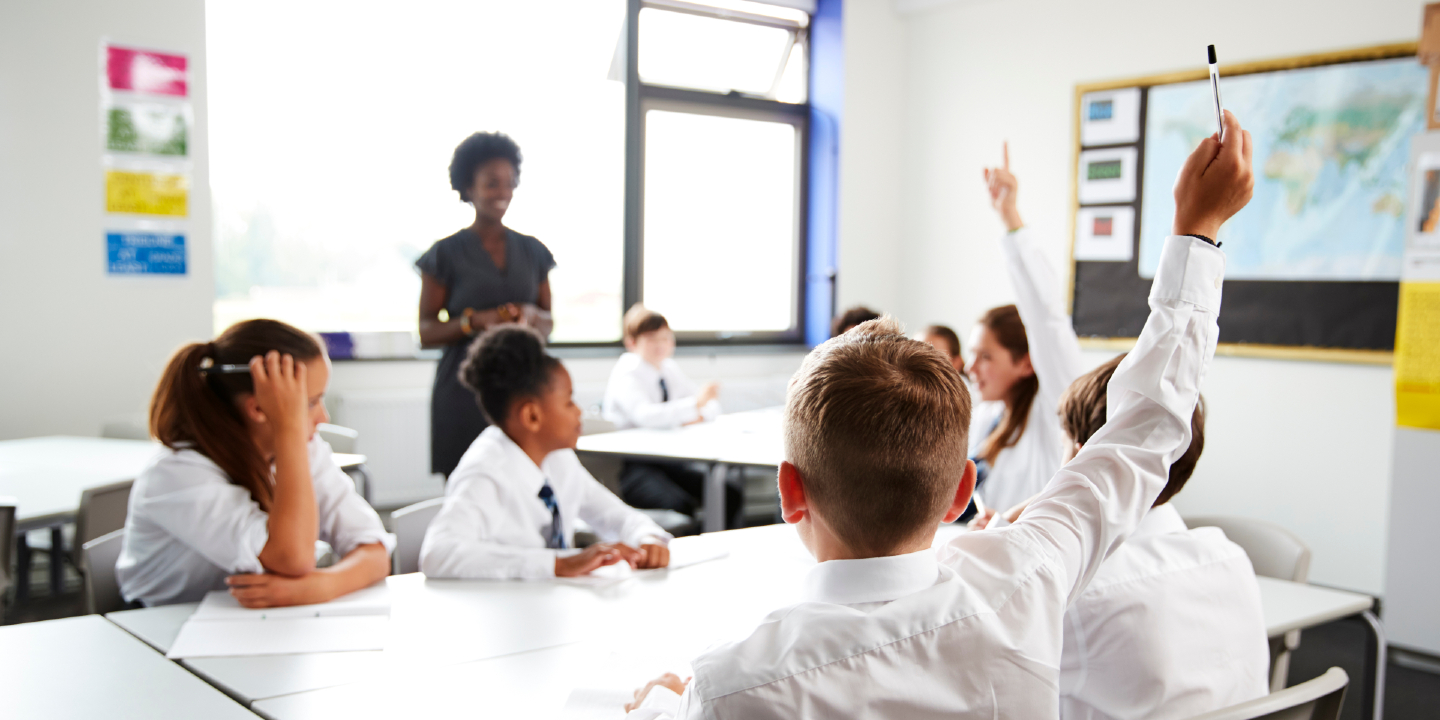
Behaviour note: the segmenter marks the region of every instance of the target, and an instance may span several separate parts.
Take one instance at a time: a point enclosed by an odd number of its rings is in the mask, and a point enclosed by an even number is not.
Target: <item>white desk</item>
[[[432,581],[415,574],[389,578],[396,637],[408,636],[394,651],[197,659],[183,664],[266,716],[278,720],[306,720],[330,717],[392,719],[398,716],[451,716],[483,710],[483,715],[554,714],[575,688],[634,688],[663,671],[685,672],[689,659],[716,640],[745,636],[770,611],[797,601],[803,575],[814,564],[789,526],[777,525],[680,539],[675,542],[723,546],[731,552],[728,558],[601,587],[579,587],[559,582]],[[1369,611],[1370,597],[1261,577],[1260,584],[1268,634],[1273,636]],[[194,606],[117,612],[106,617],[153,643],[168,644]],[[504,642],[519,652],[477,660],[480,655],[505,651]],[[957,526],[942,527],[941,541],[962,531]],[[1379,674],[1366,680],[1384,683]]]
[[[61,719],[102,718],[153,720],[203,718],[219,720],[254,720],[254,714],[110,623],[95,615],[0,627],[0,695],[5,717]]]
[[[633,429],[580,437],[577,450],[636,459],[656,459],[705,462],[712,466],[705,486],[703,530],[708,533],[723,530],[725,525],[724,484],[729,465],[777,467],[783,459],[782,408],[768,408],[760,410],[723,415],[714,422],[696,424],[672,430]]]
[[[1371,610],[1375,602],[1371,596],[1265,577],[1258,577],[1268,636],[1274,638],[1292,630],[1301,630],[1348,617],[1358,617],[1364,621],[1371,631],[1369,660],[1362,699],[1365,716],[1380,720],[1383,716],[1383,701],[1388,650],[1383,627]]]

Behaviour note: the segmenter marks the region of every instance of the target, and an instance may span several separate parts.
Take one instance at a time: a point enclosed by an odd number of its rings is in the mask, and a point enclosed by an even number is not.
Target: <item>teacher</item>
[[[451,187],[475,209],[474,223],[437,242],[415,262],[423,278],[419,304],[419,330],[422,347],[443,347],[443,354],[436,373],[431,400],[431,471],[448,476],[475,438],[488,425],[472,391],[462,385],[457,373],[472,339],[492,325],[523,322],[548,336],[552,327],[549,273],[556,264],[550,251],[536,238],[518,233],[502,224],[519,179],[521,155],[518,145],[504,133],[474,133],[456,147],[449,169]]]

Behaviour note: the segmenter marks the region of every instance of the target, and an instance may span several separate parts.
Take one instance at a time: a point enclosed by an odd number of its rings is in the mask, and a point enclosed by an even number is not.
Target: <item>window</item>
[[[640,301],[665,315],[683,342],[797,342],[801,340],[805,156],[808,115],[806,34],[809,16],[803,12],[750,2],[631,0],[638,33],[629,39],[637,57],[626,69],[635,82],[630,100],[628,255],[627,302]]]
[[[546,243],[559,262],[552,274],[556,342],[618,342],[622,304],[625,121],[624,86],[606,78],[626,12],[625,0],[430,0],[386,6],[331,1],[209,0],[207,7],[211,171],[216,222],[216,330],[247,317],[275,317],[314,331],[415,331],[420,283],[412,262],[432,244],[473,222],[473,211],[449,188],[447,169],[454,147],[473,131],[496,130],[512,135],[523,151],[521,181],[505,223]]]
[[[808,13],[744,0],[425,0],[393,6],[359,5],[331,0],[207,0],[207,41],[210,153],[216,244],[215,330],[249,317],[275,317],[311,331],[415,332],[420,280],[413,263],[432,243],[472,223],[474,211],[449,188],[447,168],[455,145],[474,131],[504,131],[517,141],[525,159],[506,225],[544,241],[559,262],[551,277],[556,343],[618,343],[624,308],[639,300],[668,315],[683,342],[799,342],[804,315],[802,279],[808,117]]]

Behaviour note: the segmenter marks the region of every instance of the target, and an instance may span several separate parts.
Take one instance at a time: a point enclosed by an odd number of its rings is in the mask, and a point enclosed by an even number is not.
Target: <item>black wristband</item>
[[[1218,248],[1220,247],[1220,243],[1206,236],[1196,234],[1192,234],[1188,236],[1190,236],[1204,241]]]

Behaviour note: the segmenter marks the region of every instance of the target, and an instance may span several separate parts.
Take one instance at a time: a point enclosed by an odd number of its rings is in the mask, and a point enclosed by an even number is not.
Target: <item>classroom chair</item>
[[[1279,525],[1261,520],[1220,516],[1202,516],[1184,519],[1189,527],[1219,527],[1227,537],[1245,550],[1257,575],[1302,583],[1307,581],[1311,552],[1299,537]],[[1279,638],[1270,638],[1271,658],[1271,692],[1284,690],[1287,682],[1291,653],[1300,645],[1300,631],[1294,630]]]
[[[2,622],[11,583],[11,560],[16,532],[15,527],[16,501],[14,497],[0,497],[0,620]]]
[[[81,547],[81,567],[84,584],[84,593],[87,614],[102,614],[125,609],[129,606],[124,600],[119,589],[115,567],[121,551],[126,530],[122,528],[86,542]]]
[[[330,446],[334,453],[355,454],[358,443],[358,431],[347,427],[326,423],[317,425],[317,432]],[[357,492],[369,503],[370,497],[369,491],[371,484],[368,472],[361,464],[357,467],[345,468],[344,472],[355,482]]]
[[[134,480],[125,480],[115,483],[86,489],[82,493],[75,524],[75,533],[72,546],[72,561],[78,569],[81,565],[80,550],[85,543],[124,527],[128,513],[128,501]]]
[[[1267,696],[1191,718],[1191,720],[1339,720],[1349,676],[1340,667],[1332,667],[1325,674],[1306,682],[1271,694]]]
[[[419,502],[396,510],[391,515],[392,529],[396,537],[396,547],[392,560],[392,574],[404,574],[418,572],[421,547],[428,526],[438,514],[443,504],[444,497]]]

